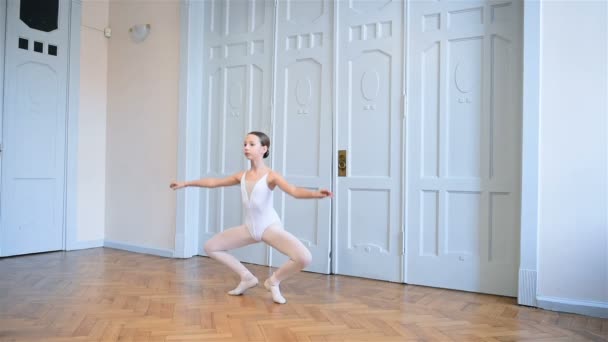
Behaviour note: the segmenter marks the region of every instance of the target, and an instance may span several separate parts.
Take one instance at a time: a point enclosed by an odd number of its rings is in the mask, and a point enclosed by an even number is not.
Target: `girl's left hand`
[[[333,197],[333,195],[331,191],[324,189],[320,189],[319,192],[321,194],[321,198],[329,197]]]

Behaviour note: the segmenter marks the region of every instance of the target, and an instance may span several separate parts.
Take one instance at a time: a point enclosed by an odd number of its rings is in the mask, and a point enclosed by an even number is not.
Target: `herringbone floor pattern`
[[[216,262],[208,258],[170,259],[103,248],[82,251],[49,253],[0,259],[0,341],[365,341],[608,341],[608,320],[569,314],[564,314],[517,306],[515,299],[345,277],[302,273],[284,282],[282,288],[288,304],[275,305],[261,285],[242,296],[233,298],[225,293],[237,283],[237,278]],[[249,266],[262,282],[269,274],[268,267]]]

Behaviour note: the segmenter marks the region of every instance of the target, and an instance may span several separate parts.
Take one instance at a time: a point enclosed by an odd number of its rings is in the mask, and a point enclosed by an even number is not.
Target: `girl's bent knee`
[[[307,249],[306,253],[302,253],[298,258],[299,259],[295,261],[301,265],[302,268],[306,268],[307,267],[311,264],[312,260],[312,256],[310,252]]]

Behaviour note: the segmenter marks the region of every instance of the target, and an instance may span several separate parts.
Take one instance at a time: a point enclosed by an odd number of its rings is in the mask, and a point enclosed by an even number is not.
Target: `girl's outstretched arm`
[[[288,194],[295,198],[320,198],[331,197],[333,196],[332,192],[326,189],[321,189],[314,191],[309,190],[304,188],[297,187],[289,183],[279,174],[273,171],[270,174],[268,179],[270,186],[278,186],[282,190]]]
[[[240,183],[240,179],[242,175],[242,172],[239,172],[224,178],[206,178],[190,181],[178,182],[180,181],[174,181],[170,183],[170,189],[176,190],[181,188],[194,186],[199,187],[213,188],[218,187],[235,185]]]

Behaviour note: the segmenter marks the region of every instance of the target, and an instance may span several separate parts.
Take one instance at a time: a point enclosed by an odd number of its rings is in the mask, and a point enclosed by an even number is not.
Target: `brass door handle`
[[[346,150],[339,150],[338,153],[338,176],[341,177],[346,177],[347,169],[347,161]]]

